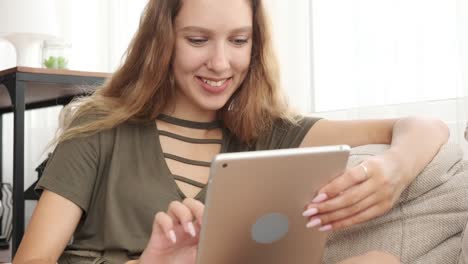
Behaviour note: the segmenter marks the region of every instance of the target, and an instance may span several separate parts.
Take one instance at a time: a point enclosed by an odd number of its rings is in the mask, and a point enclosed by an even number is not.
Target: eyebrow
[[[202,27],[192,26],[188,26],[180,29],[180,31],[185,32],[191,32],[208,33],[212,33],[212,31],[208,29]],[[233,34],[234,33],[251,33],[252,31],[252,27],[250,26],[244,26],[246,27],[242,27],[234,29],[229,31],[229,33]]]

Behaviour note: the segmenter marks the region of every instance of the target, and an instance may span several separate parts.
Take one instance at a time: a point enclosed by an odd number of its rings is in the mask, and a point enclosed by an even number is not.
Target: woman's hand
[[[140,258],[139,263],[143,264],[150,263],[162,263],[166,264],[175,263],[179,263],[190,264],[195,263],[200,229],[204,207],[202,203],[194,199],[188,198],[182,202],[175,201],[170,204],[167,213],[161,212],[157,213],[154,219],[152,233],[148,244]]]
[[[336,230],[341,229],[370,220],[382,215],[390,210],[398,199],[408,184],[400,167],[398,160],[390,151],[380,156],[375,156],[366,160],[359,165],[349,169],[319,190],[318,194],[307,207],[303,215],[308,218],[308,222],[307,227],[318,227],[320,231]]]

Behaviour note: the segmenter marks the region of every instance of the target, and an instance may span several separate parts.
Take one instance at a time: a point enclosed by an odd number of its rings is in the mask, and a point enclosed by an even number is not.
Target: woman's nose
[[[211,55],[207,64],[207,66],[210,70],[221,73],[227,71],[230,67],[228,55],[226,51],[225,46],[222,44],[218,44],[214,49]]]

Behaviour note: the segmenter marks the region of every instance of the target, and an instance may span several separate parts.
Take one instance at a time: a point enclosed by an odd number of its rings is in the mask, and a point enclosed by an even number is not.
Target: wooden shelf
[[[65,104],[74,97],[79,95],[83,95],[93,91],[98,86],[107,78],[112,74],[97,72],[89,72],[66,70],[55,70],[38,68],[18,67],[0,71],[0,77],[5,80],[0,79],[0,83],[4,83],[0,87],[0,113],[12,112],[12,105],[9,93],[4,85],[8,78],[16,78],[17,81],[24,81],[25,85],[25,101],[26,109],[31,109],[49,106]]]
[[[60,75],[72,76],[91,77],[109,78],[112,75],[110,73],[98,72],[94,72],[78,71],[74,70],[56,69],[39,68],[23,67],[15,67],[13,68],[12,68],[0,71],[0,76],[10,73],[18,72],[29,73],[49,74]]]

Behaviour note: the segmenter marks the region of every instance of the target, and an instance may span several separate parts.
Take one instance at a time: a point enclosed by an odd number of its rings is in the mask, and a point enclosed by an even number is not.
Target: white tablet
[[[346,168],[350,147],[345,145],[333,146],[218,154],[212,163],[197,258],[197,264],[259,264],[266,263],[271,264],[300,263],[317,264],[321,262],[327,234],[314,229],[306,228],[307,219],[301,215],[308,204],[315,196],[318,190],[333,178],[341,174]]]

